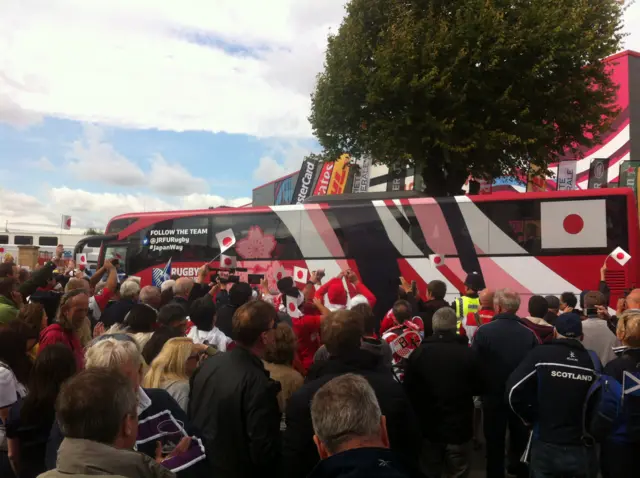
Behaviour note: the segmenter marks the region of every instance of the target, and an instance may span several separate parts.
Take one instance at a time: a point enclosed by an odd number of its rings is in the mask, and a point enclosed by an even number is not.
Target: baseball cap
[[[557,333],[567,338],[578,338],[583,335],[582,326],[582,321],[579,315],[571,312],[572,313],[565,313],[558,316],[554,323]]]

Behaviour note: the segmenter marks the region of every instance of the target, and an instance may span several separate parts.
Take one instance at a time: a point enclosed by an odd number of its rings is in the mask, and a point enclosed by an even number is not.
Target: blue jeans
[[[595,447],[575,446],[565,446],[552,444],[535,440],[532,442],[530,466],[530,474],[531,478],[596,478],[598,473],[597,454]]]

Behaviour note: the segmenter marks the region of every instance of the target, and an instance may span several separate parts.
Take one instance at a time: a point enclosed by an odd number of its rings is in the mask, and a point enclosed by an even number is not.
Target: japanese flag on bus
[[[625,250],[620,247],[618,247],[610,254],[610,258],[611,257],[622,266],[626,265],[626,264],[631,258],[631,257]]]
[[[444,265],[444,256],[439,254],[431,254],[429,256],[432,266],[436,267]]]
[[[606,221],[606,200],[601,199],[593,200],[542,201],[540,205],[541,219],[541,248],[548,249],[603,248],[607,246]]]
[[[223,254],[220,257],[220,267],[223,268],[235,268],[236,266],[236,257]]]
[[[220,249],[221,253],[223,253],[227,250],[235,245],[236,239],[232,229],[228,229],[223,231],[216,234],[216,238],[218,242]]]
[[[306,284],[308,280],[308,270],[303,268],[297,267],[298,266],[294,267],[294,271],[293,276],[295,281],[297,282]]]

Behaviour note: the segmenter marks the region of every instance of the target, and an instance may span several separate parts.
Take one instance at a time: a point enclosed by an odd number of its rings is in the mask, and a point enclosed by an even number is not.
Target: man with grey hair
[[[361,376],[349,373],[335,378],[323,385],[315,394],[311,403],[311,415],[314,433],[313,439],[322,461],[309,476],[310,478],[369,477],[388,477],[399,478],[412,476],[399,459],[390,449],[385,417],[382,413],[375,393],[368,381]]]
[[[174,295],[173,302],[182,305],[188,312],[189,299],[195,283],[193,279],[186,277],[178,278],[173,286],[173,293]]]
[[[167,478],[176,477],[173,473],[161,465],[153,458],[133,450],[139,427],[137,413],[137,398],[127,377],[115,370],[97,368],[81,372],[63,385],[57,400],[56,409],[57,421],[65,437],[59,449],[56,468],[42,475],[41,478],[57,478],[92,475],[97,476],[119,476],[149,478]]]
[[[114,325],[123,323],[126,316],[133,307],[138,301],[140,290],[140,286],[138,282],[132,279],[126,279],[121,285],[119,291],[119,300],[109,302],[102,312],[100,321],[104,324],[105,329],[108,329]]]
[[[458,316],[452,308],[441,308],[435,312],[432,320],[434,333],[432,337],[427,337],[422,344],[409,358],[405,374],[404,388],[418,416],[423,437],[420,464],[421,471],[428,478],[439,478],[443,476],[467,477],[470,472],[474,426],[474,396],[482,394],[483,388],[483,381],[479,363],[469,346],[467,337],[456,333]]]
[[[521,421],[505,403],[505,387],[510,375],[519,365],[531,350],[540,343],[536,334],[525,325],[516,314],[520,306],[520,295],[511,289],[499,289],[494,296],[494,307],[496,314],[493,321],[480,327],[476,333],[472,346],[483,369],[483,374],[486,381],[486,388],[482,398],[484,418],[484,431],[487,449],[486,474],[489,478],[505,476],[505,438],[507,425],[510,433],[509,460],[507,467],[510,474],[523,478],[528,476],[527,466],[519,461],[527,445],[528,433]]]
[[[159,288],[154,286],[145,286],[140,290],[139,299],[140,302],[149,306],[156,310],[158,310],[161,306],[161,293]]]

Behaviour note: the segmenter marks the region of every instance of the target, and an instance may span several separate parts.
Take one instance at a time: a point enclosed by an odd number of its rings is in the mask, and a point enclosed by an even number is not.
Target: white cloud
[[[311,131],[307,120],[310,104],[309,94],[316,74],[320,70],[329,27],[338,25],[342,17],[344,0],[272,0],[268,2],[232,0],[188,0],[183,2],[148,0],[93,0],[89,2],[77,0],[4,0],[0,27],[0,84],[22,108],[42,114],[128,127],[242,133],[263,137],[310,137]],[[232,54],[222,48],[222,41],[245,52]],[[18,88],[15,84],[25,84],[27,80],[38,88]]]
[[[278,141],[274,140],[267,143],[268,153],[260,158],[258,166],[253,172],[253,179],[259,183],[260,185],[274,180],[300,169],[303,160],[305,156],[312,152],[310,148],[302,144],[298,141]]]
[[[4,123],[19,128],[25,128],[38,123],[42,120],[42,116],[40,114],[25,110],[10,98],[8,94],[3,94],[0,89],[0,123]]]
[[[170,162],[159,154],[155,154],[149,161],[149,170],[145,171],[137,164],[122,154],[109,142],[105,140],[105,135],[102,128],[93,124],[85,124],[82,138],[73,142],[67,154],[68,161],[67,168],[78,179],[89,182],[103,183],[114,186],[129,187],[142,187],[146,186],[151,190],[160,194],[172,196],[182,196],[194,193],[208,193],[209,187],[204,179],[195,177],[178,162]]]
[[[76,178],[83,180],[104,182],[108,184],[120,186],[134,186],[143,184],[145,180],[144,174],[140,167],[116,151],[114,147],[103,139],[103,131],[98,127],[88,123],[84,128],[84,134],[82,138],[73,142],[68,155],[69,160],[68,168]]]
[[[54,171],[56,169],[54,165],[47,157],[43,156],[37,160],[33,161],[30,162],[30,166],[31,166],[36,169],[49,172]]]
[[[149,186],[156,192],[168,195],[181,196],[196,193],[206,193],[209,189],[205,179],[193,177],[189,171],[177,163],[169,163],[160,155],[157,153],[151,161],[151,169],[148,179]]]
[[[321,70],[327,32],[340,24],[347,0],[184,0],[179,2],[170,0],[3,0],[0,21],[0,121],[25,126],[47,115],[128,127],[242,133],[264,137],[310,137],[311,131],[307,120],[310,104],[309,95],[317,72]],[[626,48],[640,50],[640,3],[636,2],[626,13]],[[222,42],[242,50],[233,54],[221,48]]]
[[[1,227],[4,227],[7,220],[10,229],[31,228],[36,227],[41,229],[54,231],[59,227],[61,214],[72,215],[74,227],[80,232],[89,227],[104,228],[110,218],[123,213],[189,209],[204,209],[223,205],[235,207],[244,205],[250,202],[251,198],[224,198],[216,195],[192,194],[178,198],[174,201],[167,201],[152,195],[142,194],[107,193],[93,193],[80,189],[63,187],[50,189],[45,197],[40,200],[33,196],[6,189],[0,189],[0,202],[3,206],[0,212]]]

